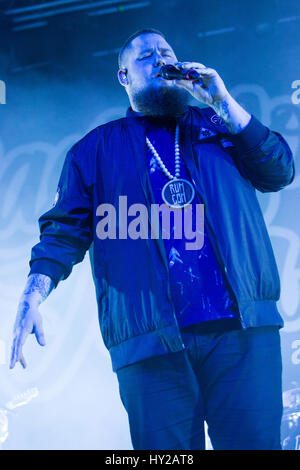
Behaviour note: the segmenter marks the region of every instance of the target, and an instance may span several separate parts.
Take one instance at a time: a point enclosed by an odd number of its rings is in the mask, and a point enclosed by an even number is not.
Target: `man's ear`
[[[126,86],[128,84],[127,73],[127,69],[122,68],[124,69],[119,69],[118,73],[118,77],[119,81],[122,86]]]

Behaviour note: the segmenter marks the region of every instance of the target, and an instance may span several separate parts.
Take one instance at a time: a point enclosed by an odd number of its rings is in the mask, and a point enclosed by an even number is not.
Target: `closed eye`
[[[141,60],[151,57],[153,55],[153,51],[150,51],[140,57],[139,60]],[[162,56],[173,57],[173,54],[170,52],[166,51],[162,53]]]
[[[152,56],[153,54],[153,52],[149,52],[145,54],[140,57],[139,60],[143,60],[144,59]]]

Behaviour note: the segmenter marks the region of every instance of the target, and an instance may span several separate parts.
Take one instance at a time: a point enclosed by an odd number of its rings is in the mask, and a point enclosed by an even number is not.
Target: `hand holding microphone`
[[[213,106],[217,103],[219,103],[228,98],[229,94],[222,79],[214,69],[206,67],[203,64],[194,62],[179,62],[174,64],[167,64],[162,66],[160,70],[159,75],[168,80],[175,80],[176,85],[181,86],[191,93],[192,96],[199,101],[210,106]]]

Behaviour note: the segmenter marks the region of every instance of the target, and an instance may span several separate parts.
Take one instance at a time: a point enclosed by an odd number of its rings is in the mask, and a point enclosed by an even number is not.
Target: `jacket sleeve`
[[[66,279],[70,274],[74,265],[82,261],[92,241],[92,204],[88,189],[85,185],[80,171],[74,155],[71,149],[66,156],[58,184],[57,195],[56,202],[53,207],[41,216],[38,221],[40,230],[40,241],[31,249],[30,270],[29,275],[35,273],[40,273],[49,276],[53,281],[56,287],[60,280]]]
[[[241,132],[230,137],[237,149],[237,156],[236,163],[242,175],[249,179],[255,188],[262,192],[274,192],[282,189],[293,181],[295,176],[295,169],[292,152],[286,141],[279,133],[272,131],[258,120],[252,115],[249,124]]]

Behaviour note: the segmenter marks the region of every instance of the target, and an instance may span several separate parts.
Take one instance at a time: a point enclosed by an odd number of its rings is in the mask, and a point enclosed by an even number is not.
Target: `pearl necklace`
[[[167,169],[158,153],[148,138],[147,136],[146,138],[146,142],[148,146],[149,149],[152,153],[156,159],[165,175],[171,180],[176,179],[180,177],[180,157],[179,136],[179,126],[177,123],[176,127],[175,136],[175,176],[172,175]]]
[[[175,134],[175,175],[172,175],[166,167],[158,153],[146,135],[146,142],[150,151],[151,151],[166,177],[170,180],[164,186],[162,190],[162,198],[166,204],[173,208],[183,208],[189,205],[194,198],[195,192],[193,185],[188,181],[186,179],[180,178],[180,157],[179,134],[179,126],[177,123]]]

